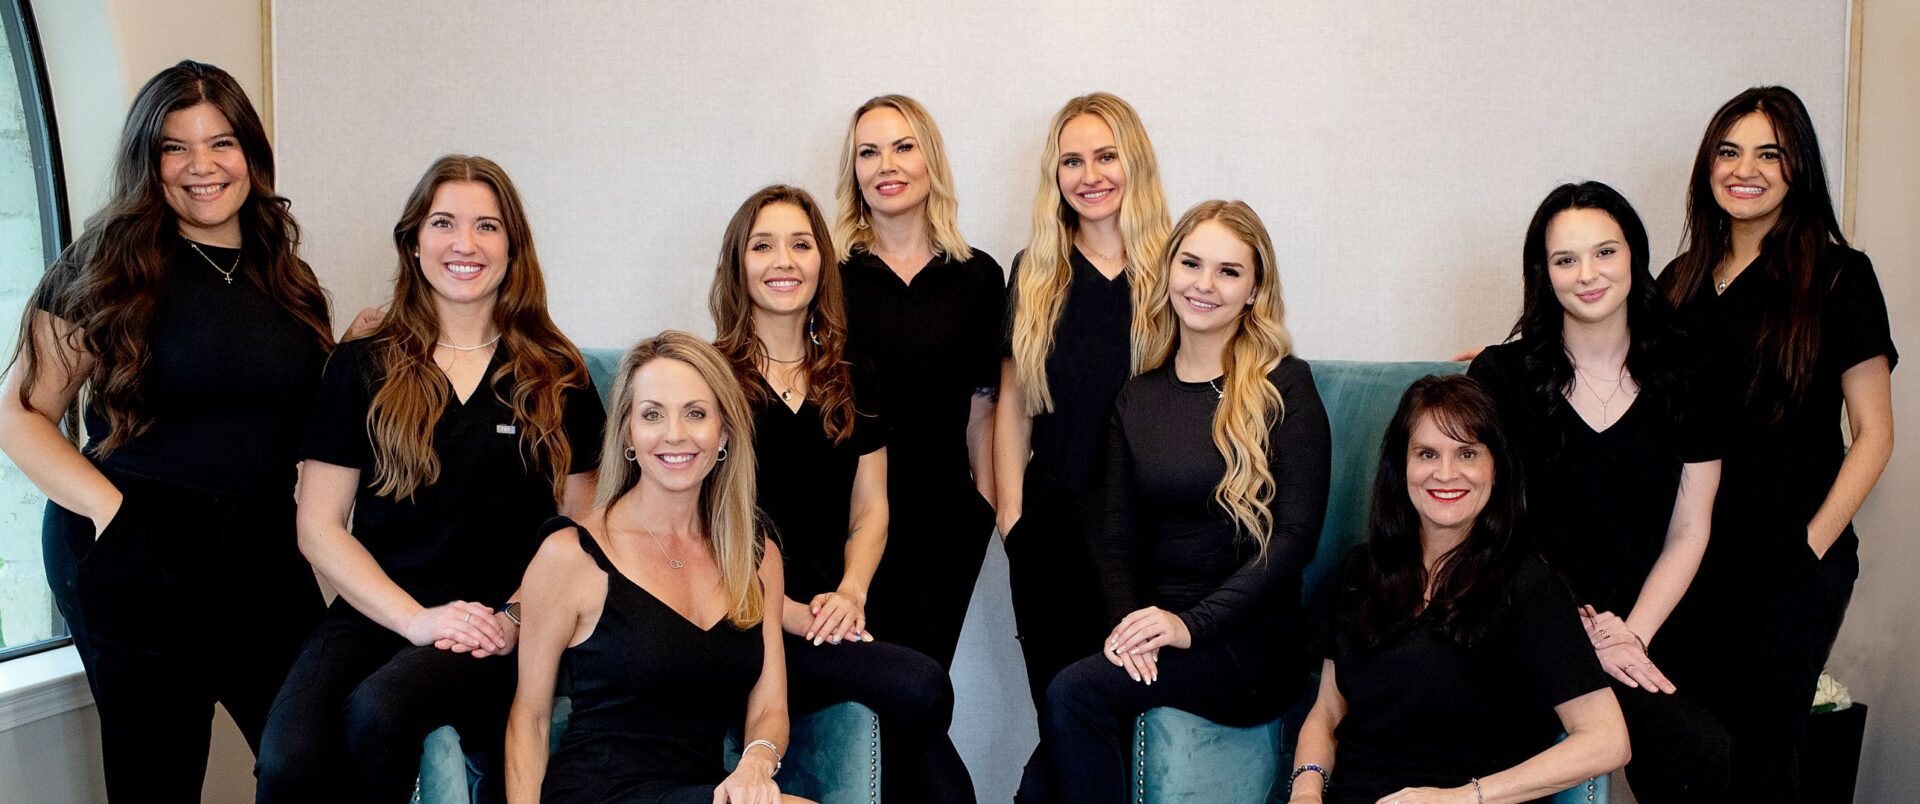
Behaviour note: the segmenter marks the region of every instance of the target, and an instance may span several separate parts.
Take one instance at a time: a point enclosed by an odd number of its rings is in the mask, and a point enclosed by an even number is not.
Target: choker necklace
[[[231,266],[223,269],[202,251],[199,245],[191,240],[187,240],[189,246],[211,266],[221,273],[226,283],[231,285],[233,281],[233,274],[237,269],[240,256],[237,254]]]
[[[497,334],[494,337],[480,344],[473,346],[459,346],[444,342],[436,342],[437,346],[457,351],[466,352],[476,351],[491,346],[501,339],[501,335]]]
[[[774,358],[763,351],[762,357],[770,362],[789,365],[799,363],[805,359],[805,353],[801,356],[790,360]]]
[[[640,522],[640,527],[652,537],[663,556],[665,556],[671,568],[675,570],[679,570],[684,568],[685,562],[679,560],[674,558],[665,550],[663,541],[649,528],[642,522]]]

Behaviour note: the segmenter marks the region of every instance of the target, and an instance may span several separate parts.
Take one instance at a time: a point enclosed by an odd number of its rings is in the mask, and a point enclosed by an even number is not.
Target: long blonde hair
[[[834,240],[842,256],[850,256],[856,248],[864,251],[870,247],[873,237],[872,230],[866,226],[869,210],[858,183],[855,167],[857,147],[856,128],[861,117],[874,109],[891,108],[904,117],[927,162],[930,191],[925,205],[930,237],[934,249],[950,261],[965,261],[971,258],[972,250],[961,235],[957,221],[957,202],[954,185],[941,134],[930,113],[917,101],[903,95],[889,94],[871,98],[855,110],[848,123],[835,194],[837,210],[833,228]]]
[[[1253,301],[1238,318],[1222,359],[1225,377],[1221,401],[1211,423],[1212,440],[1226,462],[1226,472],[1214,489],[1213,499],[1233,520],[1239,533],[1255,539],[1264,558],[1274,525],[1269,507],[1278,489],[1268,464],[1269,432],[1285,415],[1283,398],[1267,377],[1291,351],[1291,340],[1284,324],[1284,303],[1271,240],[1261,218],[1243,201],[1208,200],[1188,210],[1174,226],[1161,258],[1164,276],[1183,240],[1201,224],[1212,220],[1224,225],[1255,252]],[[1152,312],[1158,323],[1173,334],[1149,361],[1149,368],[1166,364],[1178,348],[1178,328],[1172,300],[1164,292]]]
[[[759,625],[764,615],[764,591],[757,571],[764,553],[756,512],[755,459],[751,409],[729,362],[714,346],[687,332],[668,330],[636,344],[623,356],[615,376],[601,456],[595,506],[604,512],[636,486],[642,473],[637,463],[626,458],[634,398],[633,377],[642,367],[658,359],[677,360],[696,369],[717,399],[728,455],[714,467],[701,484],[699,511],[729,604],[728,623],[740,630]]]
[[[1041,157],[1038,184],[1031,216],[1031,234],[1020,265],[1012,339],[1014,367],[1023,389],[1026,413],[1031,416],[1050,411],[1053,405],[1045,367],[1072,277],[1069,259],[1079,218],[1060,192],[1058,179],[1059,139],[1067,123],[1082,115],[1092,115],[1105,122],[1114,135],[1126,181],[1119,221],[1127,258],[1124,270],[1131,287],[1132,309],[1130,374],[1143,372],[1147,358],[1172,341],[1171,328],[1156,328],[1152,308],[1166,293],[1166,262],[1157,262],[1167,241],[1169,220],[1152,143],[1135,110],[1121,98],[1102,91],[1070,99],[1053,118]]]

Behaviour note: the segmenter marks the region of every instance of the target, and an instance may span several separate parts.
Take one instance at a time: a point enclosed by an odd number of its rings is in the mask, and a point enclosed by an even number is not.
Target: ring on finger
[[[472,615],[471,612],[468,612],[463,619],[463,623],[470,623]]]

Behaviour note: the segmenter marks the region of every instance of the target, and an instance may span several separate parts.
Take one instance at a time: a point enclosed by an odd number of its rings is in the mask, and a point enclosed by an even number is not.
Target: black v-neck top
[[[303,422],[319,384],[326,353],[304,326],[270,297],[254,276],[256,266],[240,264],[229,284],[215,267],[235,265],[241,251],[199,244],[206,257],[194,252],[184,239],[174,238],[166,261],[157,306],[148,332],[149,358],[139,379],[143,408],[152,417],[150,427],[98,462],[105,469],[216,493],[286,498],[293,489]],[[88,404],[84,412],[89,454],[112,431],[104,413]],[[49,309],[44,298],[37,306],[70,321],[71,315]]]
[[[1064,304],[1054,330],[1053,347],[1044,364],[1054,410],[1033,416],[1030,440],[1032,455],[1026,471],[1067,492],[1084,492],[1101,486],[1107,430],[1115,396],[1129,377],[1131,354],[1132,292],[1130,280],[1124,272],[1109,280],[1077,247],[1071,250],[1069,262],[1071,274]],[[1024,252],[1015,258],[1008,289],[1001,350],[1002,357],[1011,358],[1014,320],[1018,304],[1018,278]],[[1020,400],[1003,400],[1003,404],[1025,404]]]
[[[1816,282],[1829,283],[1819,318],[1819,345],[1811,381],[1803,396],[1788,403],[1784,417],[1772,420],[1770,398],[1748,400],[1747,384],[1757,371],[1763,373],[1763,388],[1779,388],[1779,372],[1759,350],[1762,311],[1787,303],[1787,288],[1767,272],[1764,262],[1775,258],[1764,253],[1717,296],[1707,285],[1678,313],[1681,326],[1699,338],[1712,359],[1726,367],[1730,387],[1722,392],[1738,406],[1724,412],[1731,430],[1716,507],[1716,533],[1727,532],[1727,523],[1745,523],[1762,531],[1750,537],[1781,541],[1771,546],[1804,546],[1806,526],[1833,486],[1845,453],[1841,414],[1843,399],[1840,378],[1846,370],[1875,357],[1887,357],[1890,368],[1898,363],[1886,302],[1869,258],[1859,251],[1833,245],[1817,268]],[[1675,278],[1671,263],[1660,277],[1663,291]]]
[[[1597,433],[1556,391],[1557,406],[1540,392],[1546,372],[1528,370],[1525,359],[1533,344],[1518,341],[1486,348],[1472,363],[1468,373],[1482,382],[1497,402],[1510,441],[1525,472],[1526,504],[1541,550],[1551,566],[1569,580],[1579,601],[1626,618],[1664,548],[1684,464],[1718,460],[1724,447],[1713,419],[1700,411],[1701,388],[1644,389],[1608,428]]]
[[[915,494],[950,494],[973,487],[965,434],[975,389],[997,387],[999,372],[999,336],[1005,303],[1003,274],[998,263],[984,251],[975,248],[967,261],[950,261],[939,254],[906,284],[880,258],[856,248],[841,265],[849,328],[849,352],[869,360],[890,401],[889,495],[896,500]]]
[[[1270,432],[1267,461],[1278,489],[1269,507],[1274,522],[1266,556],[1261,557],[1252,539],[1240,536],[1226,513],[1213,500],[1213,490],[1227,468],[1211,437],[1211,421],[1219,402],[1212,383],[1179,381],[1170,363],[1129,380],[1116,398],[1109,437],[1105,521],[1093,538],[1092,551],[1105,595],[1108,628],[1132,612],[1152,604],[1177,615],[1188,626],[1194,647],[1224,640],[1246,659],[1275,659],[1299,652],[1305,637],[1301,620],[1301,574],[1315,553],[1326,510],[1331,454],[1329,423],[1307,362],[1289,355],[1267,377],[1284,399],[1285,414]]]
[[[373,397],[386,374],[368,339],[341,343],[327,363],[321,389],[310,416],[303,454],[308,459],[360,470],[361,486],[356,495],[351,529],[390,578],[424,607],[465,599],[498,608],[517,587],[540,542],[539,525],[557,513],[551,483],[535,462],[524,458],[514,412],[501,398],[513,384],[511,375],[490,387],[486,381],[506,357],[504,344],[495,351],[480,384],[463,404],[450,389],[448,405],[433,431],[433,447],[440,464],[439,478],[404,501],[374,493],[374,456],[367,418]],[[587,386],[566,391],[562,422],[572,453],[569,475],[597,468],[605,413],[590,380]]]
[[[773,526],[773,535],[782,548],[787,598],[802,602],[838,588],[845,569],[844,552],[850,533],[851,497],[860,458],[887,446],[887,428],[880,388],[863,360],[854,360],[851,367],[857,413],[852,434],[838,444],[827,435],[819,406],[809,399],[796,410],[788,408],[764,378],[755,378],[769,390],[766,399],[754,405],[754,431],[759,506]]]

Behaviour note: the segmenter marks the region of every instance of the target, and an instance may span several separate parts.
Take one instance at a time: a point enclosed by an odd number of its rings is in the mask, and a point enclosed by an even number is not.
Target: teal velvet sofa
[[[1151,709],[1135,721],[1131,799],[1138,804],[1172,804],[1176,802],[1242,802],[1285,801],[1292,754],[1292,739],[1312,702],[1312,690],[1286,716],[1265,725],[1243,728],[1226,727],[1174,708]],[[1417,379],[1428,374],[1454,374],[1464,371],[1464,363],[1325,361],[1309,361],[1329,419],[1333,447],[1327,515],[1315,557],[1305,573],[1303,590],[1308,598],[1336,569],[1347,553],[1363,540],[1372,481],[1384,432],[1403,392]],[[1583,804],[1608,801],[1607,778],[1599,777],[1555,796],[1555,804]]]
[[[880,799],[880,733],[876,714],[857,703],[842,703],[792,720],[790,748],[777,779],[783,791],[826,804],[876,804]],[[418,804],[471,804],[472,783],[458,733],[451,727],[444,727],[430,734],[425,741],[419,782],[413,800]],[[603,402],[609,398],[613,375],[624,351],[608,349],[588,349],[582,351]],[[550,734],[550,747],[556,747],[567,726],[571,703],[565,696],[556,697]],[[740,743],[737,733],[715,749],[722,752],[726,766],[732,768],[739,757]]]

